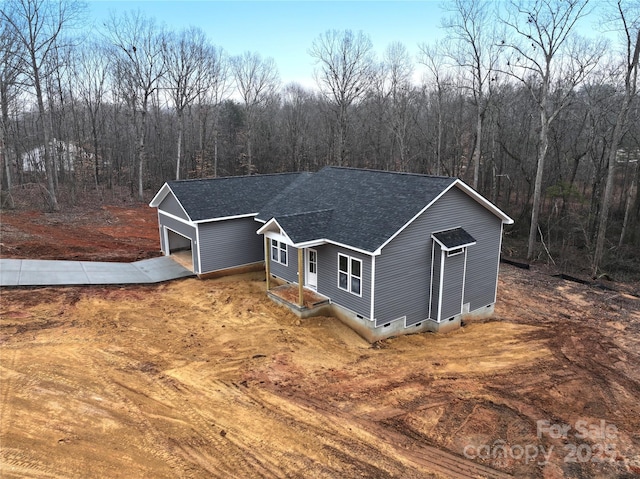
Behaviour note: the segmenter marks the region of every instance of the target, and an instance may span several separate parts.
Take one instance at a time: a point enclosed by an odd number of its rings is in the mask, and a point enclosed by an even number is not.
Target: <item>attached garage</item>
[[[179,261],[199,275],[249,268],[253,266],[262,267],[264,260],[264,251],[262,239],[256,232],[258,225],[253,219],[261,207],[308,173],[286,173],[282,174],[173,181],[165,183],[149,205],[158,209],[160,247],[165,255],[176,255]]]

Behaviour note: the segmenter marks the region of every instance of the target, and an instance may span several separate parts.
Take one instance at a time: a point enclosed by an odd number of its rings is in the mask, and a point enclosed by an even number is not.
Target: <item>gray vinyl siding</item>
[[[468,247],[464,303],[470,303],[470,312],[495,302],[501,228],[501,220],[457,188],[453,187],[387,245],[376,259],[375,297],[374,314],[377,326],[406,315],[407,326],[429,318],[429,299],[431,287],[431,236],[433,232],[462,227],[475,238],[477,244]],[[437,319],[437,311],[432,310],[431,319]],[[439,247],[434,258],[439,262]],[[434,286],[433,290],[436,294],[438,289]]]
[[[161,213],[158,216],[161,229],[166,227],[190,239],[193,252],[194,272],[199,273],[199,259],[197,253],[197,238],[196,228],[192,226],[166,216]],[[168,245],[164,245],[164,234],[161,234],[161,238],[162,250],[166,253],[168,253]]]
[[[462,313],[462,297],[464,266],[464,254],[448,257],[445,252],[444,269],[443,298],[442,298],[440,319],[444,320]]]
[[[322,245],[312,248],[317,251],[317,292],[331,299],[331,301],[366,318],[370,318],[371,298],[371,257],[348,249],[332,245]],[[362,264],[361,297],[339,288],[338,283],[338,253],[361,260]],[[291,246],[287,247],[288,263],[287,267],[271,260],[270,266],[272,274],[291,283],[298,283],[298,250]]]
[[[201,274],[227,269],[259,262],[264,260],[263,236],[255,234],[259,226],[252,217],[246,217],[199,224],[199,235],[201,262]]]
[[[275,262],[271,259],[270,266],[271,275],[272,274],[291,283],[298,283],[298,259],[297,255],[298,255],[297,249],[291,246],[287,245],[287,266]],[[268,254],[272,254],[270,250]]]
[[[366,318],[370,318],[371,312],[371,257],[348,249],[329,244],[315,248],[318,253],[318,281],[317,292],[330,298],[333,302]],[[338,287],[338,253],[361,260],[362,262],[362,277],[361,286],[362,298]]]
[[[158,209],[165,212],[189,221],[189,219],[173,194],[174,193],[169,193],[161,203],[158,207]]]

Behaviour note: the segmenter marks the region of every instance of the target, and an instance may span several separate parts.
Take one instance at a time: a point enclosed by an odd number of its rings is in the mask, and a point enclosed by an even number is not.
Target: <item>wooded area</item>
[[[127,186],[132,197],[143,199],[168,180],[318,169],[326,164],[458,176],[517,220],[506,239],[514,255],[553,262],[563,268],[588,270],[593,276],[614,271],[619,278],[640,278],[640,108],[637,85],[640,44],[640,2],[620,0],[597,4],[603,31],[615,32],[617,40],[581,37],[587,17],[595,15],[588,0],[516,0],[495,3],[488,0],[454,0],[444,3],[443,24],[448,38],[436,44],[422,44],[416,59],[402,43],[392,43],[377,57],[367,32],[329,30],[318,35],[307,51],[315,63],[316,90],[280,82],[276,62],[258,52],[229,53],[196,27],[177,32],[136,11],[112,17],[100,29],[86,33],[87,18],[82,4],[71,0],[5,0],[0,11],[0,154],[2,162],[2,208],[12,208],[14,194],[24,188],[38,189],[40,202],[31,206],[57,210],[73,204],[83,191],[95,190],[99,197],[113,188]],[[416,81],[418,69],[426,73]]]

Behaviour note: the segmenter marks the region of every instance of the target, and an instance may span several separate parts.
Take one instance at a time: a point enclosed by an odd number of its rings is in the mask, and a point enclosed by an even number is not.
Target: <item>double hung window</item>
[[[341,289],[356,295],[361,296],[362,274],[362,260],[341,254],[338,254],[338,287]]]
[[[271,239],[271,259],[275,262],[287,266],[287,246],[285,243],[275,240]]]

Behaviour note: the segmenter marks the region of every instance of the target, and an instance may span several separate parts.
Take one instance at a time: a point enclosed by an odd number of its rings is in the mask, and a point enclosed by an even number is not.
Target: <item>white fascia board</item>
[[[159,207],[162,202],[170,192],[172,194],[185,215],[189,220],[190,224],[193,224],[193,222],[183,206],[180,201],[167,183],[165,183],[150,203],[149,206],[154,207]],[[171,215],[172,217],[177,218],[175,215]],[[168,215],[170,215],[169,213],[163,212]]]
[[[456,246],[451,248],[446,246],[434,236],[432,235],[431,237],[434,241],[440,245],[441,250],[446,251],[450,251],[455,250],[461,248],[465,248],[476,244],[476,241],[471,242]]]
[[[513,224],[514,220],[512,219],[492,203],[485,198],[474,190],[474,189],[467,185],[458,178],[453,184],[466,193],[477,202],[493,213],[495,215],[502,219],[503,224]]]
[[[323,239],[319,239],[321,240],[312,240],[293,244],[294,247],[299,248],[311,248],[319,246],[327,243],[327,241]]]
[[[166,182],[164,184],[156,194],[149,204],[150,207],[158,207],[161,202],[163,201],[167,194],[171,191],[170,188]]]
[[[249,213],[251,214],[246,214],[238,215],[223,217],[207,219],[200,220],[194,221],[195,224],[199,224],[213,222],[214,222],[237,219],[251,217],[252,217],[258,214],[256,213]]]
[[[380,255],[373,252],[367,251],[359,248],[337,242],[331,240],[324,238],[326,239],[320,239],[303,242],[293,244],[291,245],[297,248],[304,248],[318,246],[325,244],[330,244],[341,247],[346,249],[364,254],[368,256],[375,256]]]
[[[344,244],[330,240],[326,239],[328,240],[323,240],[327,243],[342,247],[346,249],[348,249],[354,251],[370,256],[377,256],[381,253],[377,250],[373,252],[364,250],[359,248]]]
[[[275,218],[272,218],[257,230],[257,234],[263,234],[267,237],[282,241],[287,244],[296,248],[303,248],[319,246],[325,244],[332,244],[338,246],[370,256],[379,255],[380,253],[372,252],[324,238],[321,238],[304,242],[294,243],[283,228],[280,226]],[[276,225],[280,233],[274,233],[267,230],[274,225]]]
[[[279,224],[275,218],[274,217],[257,230],[256,234],[261,234],[268,238],[273,239],[286,244],[290,246],[295,246],[293,242],[289,237],[284,230]],[[270,231],[269,229],[275,225],[279,231]]]
[[[197,224],[190,220],[187,220],[183,218],[177,216],[170,213],[165,212],[161,210],[158,210],[158,213],[162,215],[173,219],[182,223],[186,224],[195,228]]]
[[[264,225],[259,228],[256,233],[259,234],[265,234],[270,227],[274,225],[281,231],[282,231],[282,229],[278,223],[274,218],[271,218],[270,220],[264,223]]]

